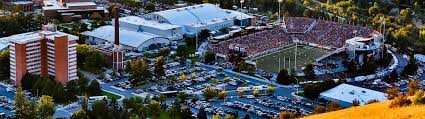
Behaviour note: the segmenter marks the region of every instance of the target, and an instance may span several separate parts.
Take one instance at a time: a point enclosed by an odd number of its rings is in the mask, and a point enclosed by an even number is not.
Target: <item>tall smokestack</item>
[[[119,9],[116,5],[114,8],[115,12],[114,15],[115,27],[114,38],[115,36],[114,43],[115,45],[119,45]]]

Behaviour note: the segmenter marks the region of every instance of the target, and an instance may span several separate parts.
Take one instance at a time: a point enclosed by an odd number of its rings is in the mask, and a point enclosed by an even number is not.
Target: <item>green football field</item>
[[[279,72],[279,57],[280,59],[280,68],[282,69],[284,68],[289,70],[291,69],[290,67],[294,68],[295,62],[295,47],[291,47],[281,51],[262,57],[258,58],[255,60],[257,64],[257,68],[268,71],[275,72]],[[301,67],[305,67],[307,64],[315,62],[314,61],[314,60],[326,54],[327,52],[323,50],[319,49],[314,49],[310,47],[306,46],[304,47],[299,47],[297,48],[297,52],[298,52],[296,65],[299,70]]]

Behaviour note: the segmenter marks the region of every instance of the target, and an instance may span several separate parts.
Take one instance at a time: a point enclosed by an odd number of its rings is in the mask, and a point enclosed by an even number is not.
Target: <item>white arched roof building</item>
[[[174,9],[156,12],[145,15],[146,18],[157,21],[182,26],[187,34],[193,34],[197,31],[201,30],[206,29],[213,31],[218,30],[236,25],[240,25],[240,20],[242,20],[242,25],[250,25],[255,23],[255,17],[236,11],[231,10],[223,9],[213,4],[205,3],[207,4],[203,4]]]
[[[120,33],[120,44],[125,48],[123,49],[132,50],[144,51],[151,45],[159,44],[164,45],[169,45],[170,41],[169,39],[164,37],[152,34],[145,32],[140,32],[129,30],[122,28],[119,29]],[[106,26],[103,26],[92,31],[87,32],[83,32],[84,35],[88,37],[87,41],[93,44],[101,44],[107,42],[113,42],[114,40],[114,26],[110,25]]]

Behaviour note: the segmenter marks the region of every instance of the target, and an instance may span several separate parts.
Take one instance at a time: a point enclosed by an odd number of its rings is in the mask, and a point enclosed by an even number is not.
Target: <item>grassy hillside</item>
[[[390,101],[385,101],[387,102],[376,103],[363,106],[355,107],[337,111],[310,116],[302,118],[303,119],[424,119],[425,117],[425,105],[413,105],[405,107],[395,108],[389,108]]]

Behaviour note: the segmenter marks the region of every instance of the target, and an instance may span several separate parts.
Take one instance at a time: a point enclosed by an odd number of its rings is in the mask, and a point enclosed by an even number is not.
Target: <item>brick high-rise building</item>
[[[77,74],[77,53],[76,49],[78,37],[76,36],[56,31],[56,25],[44,25],[41,31],[25,33],[11,36],[10,37],[2,38],[3,39],[10,41],[10,77],[11,81],[17,85],[21,85],[21,80],[27,73],[38,74],[45,76],[49,75],[54,76],[56,81],[60,82],[61,84],[66,85],[67,81],[78,79]]]

